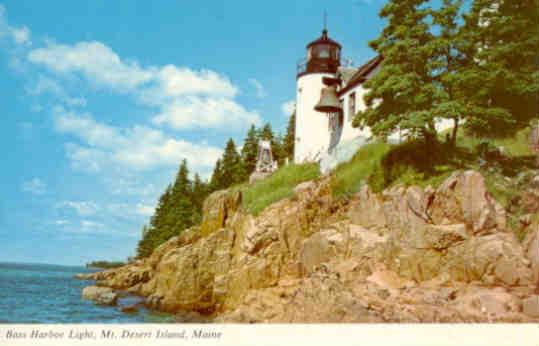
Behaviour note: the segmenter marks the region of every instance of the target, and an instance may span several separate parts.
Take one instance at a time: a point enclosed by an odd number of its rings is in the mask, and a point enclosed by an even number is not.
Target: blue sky
[[[381,31],[383,24],[377,15],[383,0],[291,1],[111,1],[51,1],[0,0],[0,145],[4,148],[0,178],[0,261],[78,264],[97,259],[121,260],[133,254],[143,224],[148,221],[158,197],[173,177],[181,159],[186,158],[192,171],[208,176],[227,138],[231,137],[240,143],[250,123],[270,122],[275,130],[284,131],[291,101],[294,96],[296,62],[305,55],[305,44],[319,36],[322,26],[322,12],[327,9],[330,36],[343,44],[343,54],[359,64],[375,55],[366,44]]]

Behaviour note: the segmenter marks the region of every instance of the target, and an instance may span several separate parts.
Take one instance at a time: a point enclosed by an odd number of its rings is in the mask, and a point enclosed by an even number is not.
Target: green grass
[[[515,157],[518,156],[526,156],[533,155],[528,143],[528,138],[532,129],[528,127],[517,132],[514,137],[504,138],[482,138],[469,136],[465,134],[462,128],[458,130],[457,138],[457,142],[460,147],[470,150],[475,150],[480,143],[486,142],[495,147],[503,147],[507,155]],[[439,139],[443,139],[450,130],[446,130],[439,135]]]
[[[243,196],[243,207],[250,213],[256,216],[265,208],[269,205],[282,199],[293,196],[293,188],[300,183],[306,181],[315,179],[320,176],[320,171],[317,164],[306,164],[300,165],[290,164],[281,168],[266,179],[257,182],[253,184],[244,184],[234,187],[234,189],[241,189]]]
[[[454,148],[442,141],[434,145],[427,146],[419,141],[412,141],[390,146],[384,143],[372,143],[361,148],[350,162],[338,166],[334,173],[332,181],[334,196],[345,198],[358,191],[362,183],[368,183],[374,191],[379,192],[388,187],[399,184],[437,187],[442,182],[455,170],[476,169],[485,176],[489,190],[506,207],[518,192],[504,184],[504,177],[513,177],[522,171],[533,167],[534,157],[528,145],[529,128],[519,132],[512,138],[489,140],[467,136],[460,130],[458,135],[457,146]],[[485,142],[487,148],[505,147],[505,157],[486,157],[487,164],[480,167],[478,158]],[[444,138],[443,133],[439,138]]]
[[[376,177],[377,173],[380,169],[380,163],[382,159],[389,151],[391,147],[385,143],[372,143],[364,146],[355,154],[351,161],[339,165],[332,175],[332,179],[331,183],[334,196],[339,197],[347,197],[358,191],[362,184],[366,182],[371,177]]]
[[[418,141],[412,141],[396,145],[391,145],[380,142],[370,143],[361,148],[354,156],[351,161],[340,165],[331,173],[331,185],[334,196],[338,198],[347,198],[358,191],[363,183],[368,183],[375,192],[379,192],[386,188],[397,184],[426,186],[430,185],[436,187],[456,170],[474,169],[480,171],[485,177],[488,189],[503,206],[508,208],[512,200],[520,194],[520,190],[506,180],[517,176],[520,172],[532,169],[535,159],[528,146],[527,140],[530,129],[520,131],[514,138],[488,140],[490,148],[504,146],[506,155],[502,158],[487,158],[487,165],[479,166],[478,159],[485,139],[473,138],[459,132],[456,149],[442,142],[430,146]],[[233,188],[243,191],[243,206],[250,214],[257,215],[270,204],[293,195],[293,187],[302,182],[318,178],[320,174],[317,164],[291,165],[282,168],[266,179],[253,184],[243,184]]]

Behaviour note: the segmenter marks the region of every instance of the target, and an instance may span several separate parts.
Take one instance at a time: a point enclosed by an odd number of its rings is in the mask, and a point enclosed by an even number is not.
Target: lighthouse
[[[325,86],[323,81],[324,77],[335,78],[341,63],[341,44],[329,38],[327,29],[325,27],[320,37],[307,45],[306,57],[297,65],[296,112],[296,128],[294,162],[298,163],[318,161],[328,149],[330,138],[328,116],[314,109],[319,100],[322,90]]]
[[[353,119],[358,112],[365,109],[366,105],[363,98],[366,92],[364,82],[368,80],[378,72],[383,59],[380,55],[373,58],[366,63],[358,67],[353,67],[349,59],[341,59],[341,45],[329,37],[328,30],[324,28],[320,37],[306,45],[306,56],[297,64],[296,85],[296,113],[294,163],[319,162],[322,172],[326,172],[342,162],[349,160],[354,153],[371,137],[369,128],[359,129],[352,126]],[[342,61],[349,61],[344,65]]]

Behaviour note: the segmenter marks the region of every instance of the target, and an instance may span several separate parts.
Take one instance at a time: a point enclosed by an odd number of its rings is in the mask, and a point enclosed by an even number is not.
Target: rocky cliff
[[[530,219],[524,241],[519,242],[507,225],[505,211],[487,190],[483,177],[475,171],[456,172],[436,189],[398,186],[375,195],[366,185],[347,202],[333,200],[329,178],[303,183],[295,187],[294,196],[271,205],[256,217],[242,211],[240,192],[218,191],[205,201],[202,225],[187,230],[163,244],[148,258],[127,266],[82,277],[97,280],[97,285],[123,290],[146,297],[146,303],[153,308],[167,312],[194,311],[209,315],[216,321],[251,322],[480,322],[495,321],[514,322],[539,321],[539,225],[535,216]],[[529,187],[539,195],[539,178]]]

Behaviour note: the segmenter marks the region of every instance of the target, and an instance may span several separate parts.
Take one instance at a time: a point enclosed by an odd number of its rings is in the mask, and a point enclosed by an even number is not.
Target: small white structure
[[[258,144],[258,149],[257,160],[255,170],[251,175],[248,182],[252,183],[256,181],[264,179],[278,169],[278,162],[273,160],[271,146],[271,142],[267,140],[260,140]]]
[[[352,120],[357,112],[365,108],[363,97],[366,91],[361,84],[370,78],[378,71],[382,58],[376,57],[358,68],[341,65],[341,45],[328,37],[328,31],[324,29],[320,38],[307,45],[307,57],[298,64],[297,77],[296,112],[296,124],[294,162],[298,163],[323,161],[329,159],[337,164],[341,159],[335,160],[335,156],[340,147],[349,143],[353,146],[362,145],[371,135],[369,128],[362,130],[352,127]],[[324,113],[316,110],[315,108],[320,100],[322,91],[330,85],[336,87],[336,96],[339,101],[340,111],[331,113]],[[347,148],[346,152],[356,152]],[[334,158],[327,158],[333,154]]]
[[[258,147],[258,153],[256,166],[255,170],[258,172],[271,173],[278,169],[277,162],[273,160],[272,152],[271,147],[271,142],[267,140],[260,140]]]

